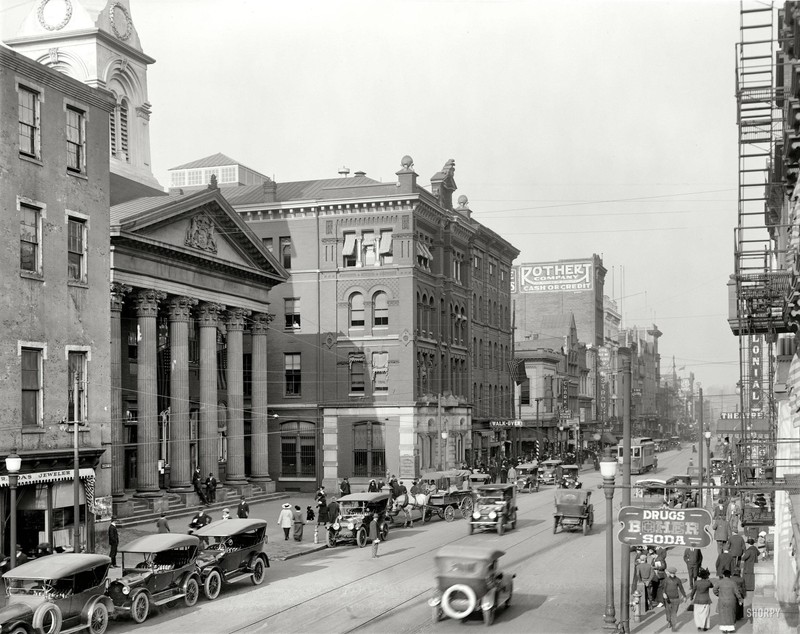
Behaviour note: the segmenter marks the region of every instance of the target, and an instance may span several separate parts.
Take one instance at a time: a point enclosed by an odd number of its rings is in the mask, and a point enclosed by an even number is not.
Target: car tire
[[[203,588],[205,596],[208,600],[214,600],[219,596],[222,585],[222,578],[218,570],[212,570],[206,577],[204,581]]]
[[[455,515],[455,508],[451,505],[447,505],[444,510],[444,517],[445,521],[450,522],[454,521]]]
[[[499,536],[502,536],[505,532],[505,525],[504,518],[500,517],[497,521],[497,532]]]
[[[9,631],[9,634],[28,634],[28,630],[24,626],[20,625]]]
[[[455,584],[446,589],[442,596],[441,603],[441,607],[444,613],[450,618],[458,620],[465,618],[474,611],[477,604],[477,597],[472,588],[465,584]],[[455,610],[450,604],[451,596],[456,593],[462,593],[467,599],[466,608],[462,611]]]
[[[58,606],[52,603],[46,602],[37,607],[33,615],[32,624],[34,631],[38,634],[57,634],[60,632],[62,623],[62,613]]]
[[[253,565],[253,572],[251,576],[251,581],[253,585],[257,586],[264,582],[265,574],[265,566],[263,561],[261,558],[257,558]]]
[[[356,538],[356,542],[359,548],[364,548],[367,544],[367,533],[366,528],[362,527],[357,531]]]
[[[385,542],[388,538],[389,531],[389,527],[388,523],[384,523],[381,527],[379,532],[380,540]]]
[[[490,626],[493,624],[495,617],[495,613],[496,609],[493,605],[491,608],[483,610],[483,621],[486,626]]]
[[[148,596],[145,592],[141,592],[132,599],[130,612],[132,620],[138,624],[142,623],[146,620],[150,610],[150,601]]]
[[[187,607],[191,607],[196,604],[199,596],[199,585],[196,578],[192,577],[186,583],[186,588],[184,598],[184,602]]]
[[[104,634],[108,626],[109,620],[109,614],[106,605],[101,601],[97,601],[92,608],[88,617],[88,630],[90,634]]]
[[[327,545],[330,549],[331,548],[335,547],[337,543],[336,537],[336,533],[334,531],[330,530],[328,531],[327,532]]]

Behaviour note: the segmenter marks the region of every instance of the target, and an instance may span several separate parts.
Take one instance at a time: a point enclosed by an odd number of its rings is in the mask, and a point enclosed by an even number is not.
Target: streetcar
[[[631,474],[640,474],[657,468],[657,459],[655,449],[655,444],[652,438],[648,437],[631,438]],[[621,440],[617,447],[618,464],[620,469],[622,468],[624,453],[624,446]]]

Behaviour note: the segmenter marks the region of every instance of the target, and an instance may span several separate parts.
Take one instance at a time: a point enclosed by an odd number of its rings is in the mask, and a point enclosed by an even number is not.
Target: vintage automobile
[[[388,513],[388,507],[391,494],[387,492],[369,492],[365,493],[354,493],[339,498],[339,517],[329,525],[327,533],[327,547],[334,547],[341,542],[354,542],[360,547],[366,546],[368,542],[369,526],[373,516],[377,516],[379,534],[381,541],[387,540],[391,519]]]
[[[196,603],[199,595],[200,578],[197,570],[196,559],[199,549],[199,540],[196,536],[174,533],[164,533],[144,536],[120,547],[119,552],[122,558],[122,577],[110,583],[107,592],[118,611],[130,613],[131,618],[138,624],[146,620],[152,605],[159,606],[183,599],[185,605],[191,607]]]
[[[24,634],[31,632],[54,634],[79,631],[86,629],[92,634],[103,634],[106,630],[113,607],[111,600],[105,595],[106,577],[111,561],[109,557],[103,555],[76,553],[63,553],[40,558],[21,565],[3,574],[8,602],[0,612],[0,628],[3,633]]]
[[[579,473],[580,469],[578,465],[562,465],[561,470],[562,474],[560,479],[557,483],[558,488],[580,489],[583,486],[579,479]]]
[[[492,625],[498,607],[508,607],[512,599],[514,574],[503,573],[498,567],[498,561],[505,551],[490,547],[448,545],[439,550],[435,557],[437,587],[428,602],[432,610],[433,621],[437,622],[444,616],[459,620],[466,618],[476,611],[481,611],[486,625]]]
[[[216,521],[199,529],[193,534],[201,540],[202,549],[196,561],[206,598],[212,600],[218,597],[223,584],[232,583],[249,577],[253,585],[260,585],[265,577],[265,570],[269,565],[268,556],[263,551],[266,540],[266,520],[255,519],[232,519]]]
[[[573,530],[582,529],[584,535],[587,535],[593,524],[593,505],[589,502],[592,491],[562,489],[555,492],[555,507],[553,533],[557,533],[559,526],[564,530]]]
[[[498,535],[503,535],[507,527],[515,529],[517,520],[516,483],[507,483],[505,484],[488,484],[478,486],[475,490],[475,497],[473,505],[473,512],[469,520],[469,534],[473,533],[475,529],[484,530],[497,530]]]
[[[561,468],[563,461],[555,459],[543,461],[540,466],[540,480],[542,484],[555,484],[561,479]]]
[[[518,492],[538,492],[540,484],[539,479],[539,466],[537,461],[526,463],[519,464],[516,468],[517,473],[516,482]]]

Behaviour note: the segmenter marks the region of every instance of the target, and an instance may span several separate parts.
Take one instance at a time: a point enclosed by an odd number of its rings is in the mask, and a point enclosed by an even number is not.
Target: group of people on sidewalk
[[[299,542],[303,541],[304,525],[316,521],[315,540],[320,527],[326,528],[329,523],[334,523],[339,516],[339,506],[335,495],[328,501],[325,486],[320,486],[315,493],[314,506],[307,506],[304,513],[298,504],[284,503],[278,518],[278,524],[284,532],[284,538],[287,542],[291,531],[294,540]],[[339,487],[342,495],[350,495],[350,483],[345,477]]]

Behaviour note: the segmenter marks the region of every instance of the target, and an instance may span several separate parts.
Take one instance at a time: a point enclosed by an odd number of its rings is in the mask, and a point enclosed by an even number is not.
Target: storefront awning
[[[22,473],[18,475],[18,486],[25,486],[30,484],[34,484],[73,480],[74,469],[64,469],[51,471],[28,473]],[[93,478],[95,474],[94,468],[80,468],[79,473],[79,479]],[[9,486],[9,475],[2,475],[0,478],[0,487],[5,487]]]

